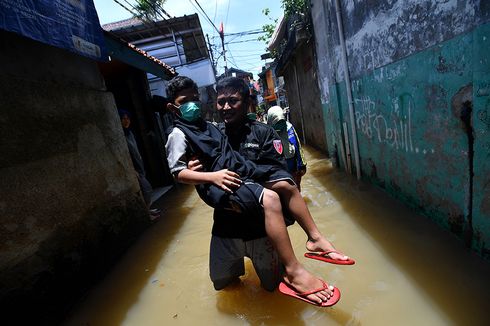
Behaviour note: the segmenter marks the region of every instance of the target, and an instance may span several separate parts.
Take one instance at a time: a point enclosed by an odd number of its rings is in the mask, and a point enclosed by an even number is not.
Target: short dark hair
[[[249,101],[250,95],[250,90],[248,86],[244,80],[240,78],[234,77],[226,77],[224,78],[219,80],[216,86],[216,90],[218,94],[223,91],[230,90],[235,92],[239,92],[244,100]]]
[[[178,93],[185,89],[191,89],[189,88],[196,89],[197,91],[198,87],[197,85],[191,78],[184,76],[177,76],[173,78],[172,78],[167,85],[166,90],[168,101],[173,104]]]

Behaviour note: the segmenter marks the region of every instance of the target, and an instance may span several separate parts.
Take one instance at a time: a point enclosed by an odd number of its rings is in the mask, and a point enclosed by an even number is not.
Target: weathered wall
[[[309,42],[304,44],[296,48],[293,56],[283,72],[290,110],[290,119],[297,131],[299,137],[303,142],[303,130],[307,144],[325,152],[327,151],[327,143],[323,126],[323,115],[321,103],[319,96],[318,84],[315,77],[316,73],[316,64],[314,54],[314,46]]]
[[[360,164],[363,178],[377,184],[459,236],[485,257],[490,257],[490,212],[488,203],[490,198],[490,165],[488,160],[490,153],[488,110],[490,106],[490,92],[488,72],[490,68],[488,57],[490,30],[489,19],[490,1],[380,1],[342,1],[342,11],[355,113],[355,124],[359,146]],[[334,2],[312,1],[314,10],[312,10],[318,50],[319,77],[326,128],[330,151],[337,151],[342,158],[343,121],[349,125],[349,147],[353,147],[345,85],[341,61]]]
[[[18,325],[24,320],[35,320],[36,324],[53,323],[54,319],[63,317],[64,310],[91,282],[100,277],[118,255],[147,223],[146,213],[135,175],[132,168],[112,95],[106,91],[103,80],[94,61],[0,30],[0,108],[0,236],[2,243],[0,250],[0,305],[2,309],[1,320],[14,316]]]

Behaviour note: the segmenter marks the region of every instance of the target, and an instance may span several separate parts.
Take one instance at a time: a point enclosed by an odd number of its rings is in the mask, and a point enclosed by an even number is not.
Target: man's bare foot
[[[332,243],[322,236],[317,239],[309,239],[306,244],[306,247],[308,251],[313,252],[319,252],[336,251],[326,254],[332,259],[344,261],[345,261],[349,259],[349,257],[338,252],[336,250]]]
[[[292,270],[286,271],[286,275],[284,277],[284,282],[295,289],[299,293],[304,293],[319,290],[315,292],[306,296],[305,297],[312,301],[316,302],[320,304],[327,301],[333,294],[334,286],[328,286],[328,288],[324,288],[325,283],[320,279],[316,277],[305,269],[303,266],[300,265]]]

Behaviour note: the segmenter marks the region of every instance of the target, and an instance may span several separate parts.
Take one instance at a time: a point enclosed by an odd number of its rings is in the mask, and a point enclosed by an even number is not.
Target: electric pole
[[[227,66],[226,53],[224,41],[224,31],[223,22],[221,22],[220,27],[219,33],[220,35],[222,45],[224,61],[225,65],[225,76],[227,76],[228,69]]]
[[[214,57],[211,45],[209,40],[209,36],[207,33],[206,36],[208,43],[209,50],[211,58],[212,65],[214,74],[216,77],[217,73],[214,59]]]

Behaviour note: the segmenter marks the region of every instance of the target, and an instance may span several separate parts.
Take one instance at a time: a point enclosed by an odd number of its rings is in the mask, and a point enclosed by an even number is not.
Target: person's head
[[[168,100],[167,109],[173,112],[187,121],[192,122],[196,120],[200,117],[200,105],[198,88],[196,83],[188,77],[184,76],[175,76],[168,84],[166,89]]]
[[[276,131],[284,131],[288,128],[287,127],[285,116],[283,110],[280,106],[274,106],[270,108],[269,109],[267,113],[267,123],[273,127]]]
[[[129,129],[131,121],[130,118],[130,113],[127,111],[123,109],[118,109],[118,113],[120,117],[122,127],[125,129]]]
[[[245,121],[249,107],[250,99],[250,93],[248,85],[242,79],[235,77],[227,77],[218,81],[216,88],[217,94],[217,109],[219,114],[227,126],[228,125],[237,125]]]
[[[257,118],[256,105],[257,107],[257,95],[255,94],[251,94],[250,97],[249,109],[248,110],[247,117],[252,120],[256,120]]]

